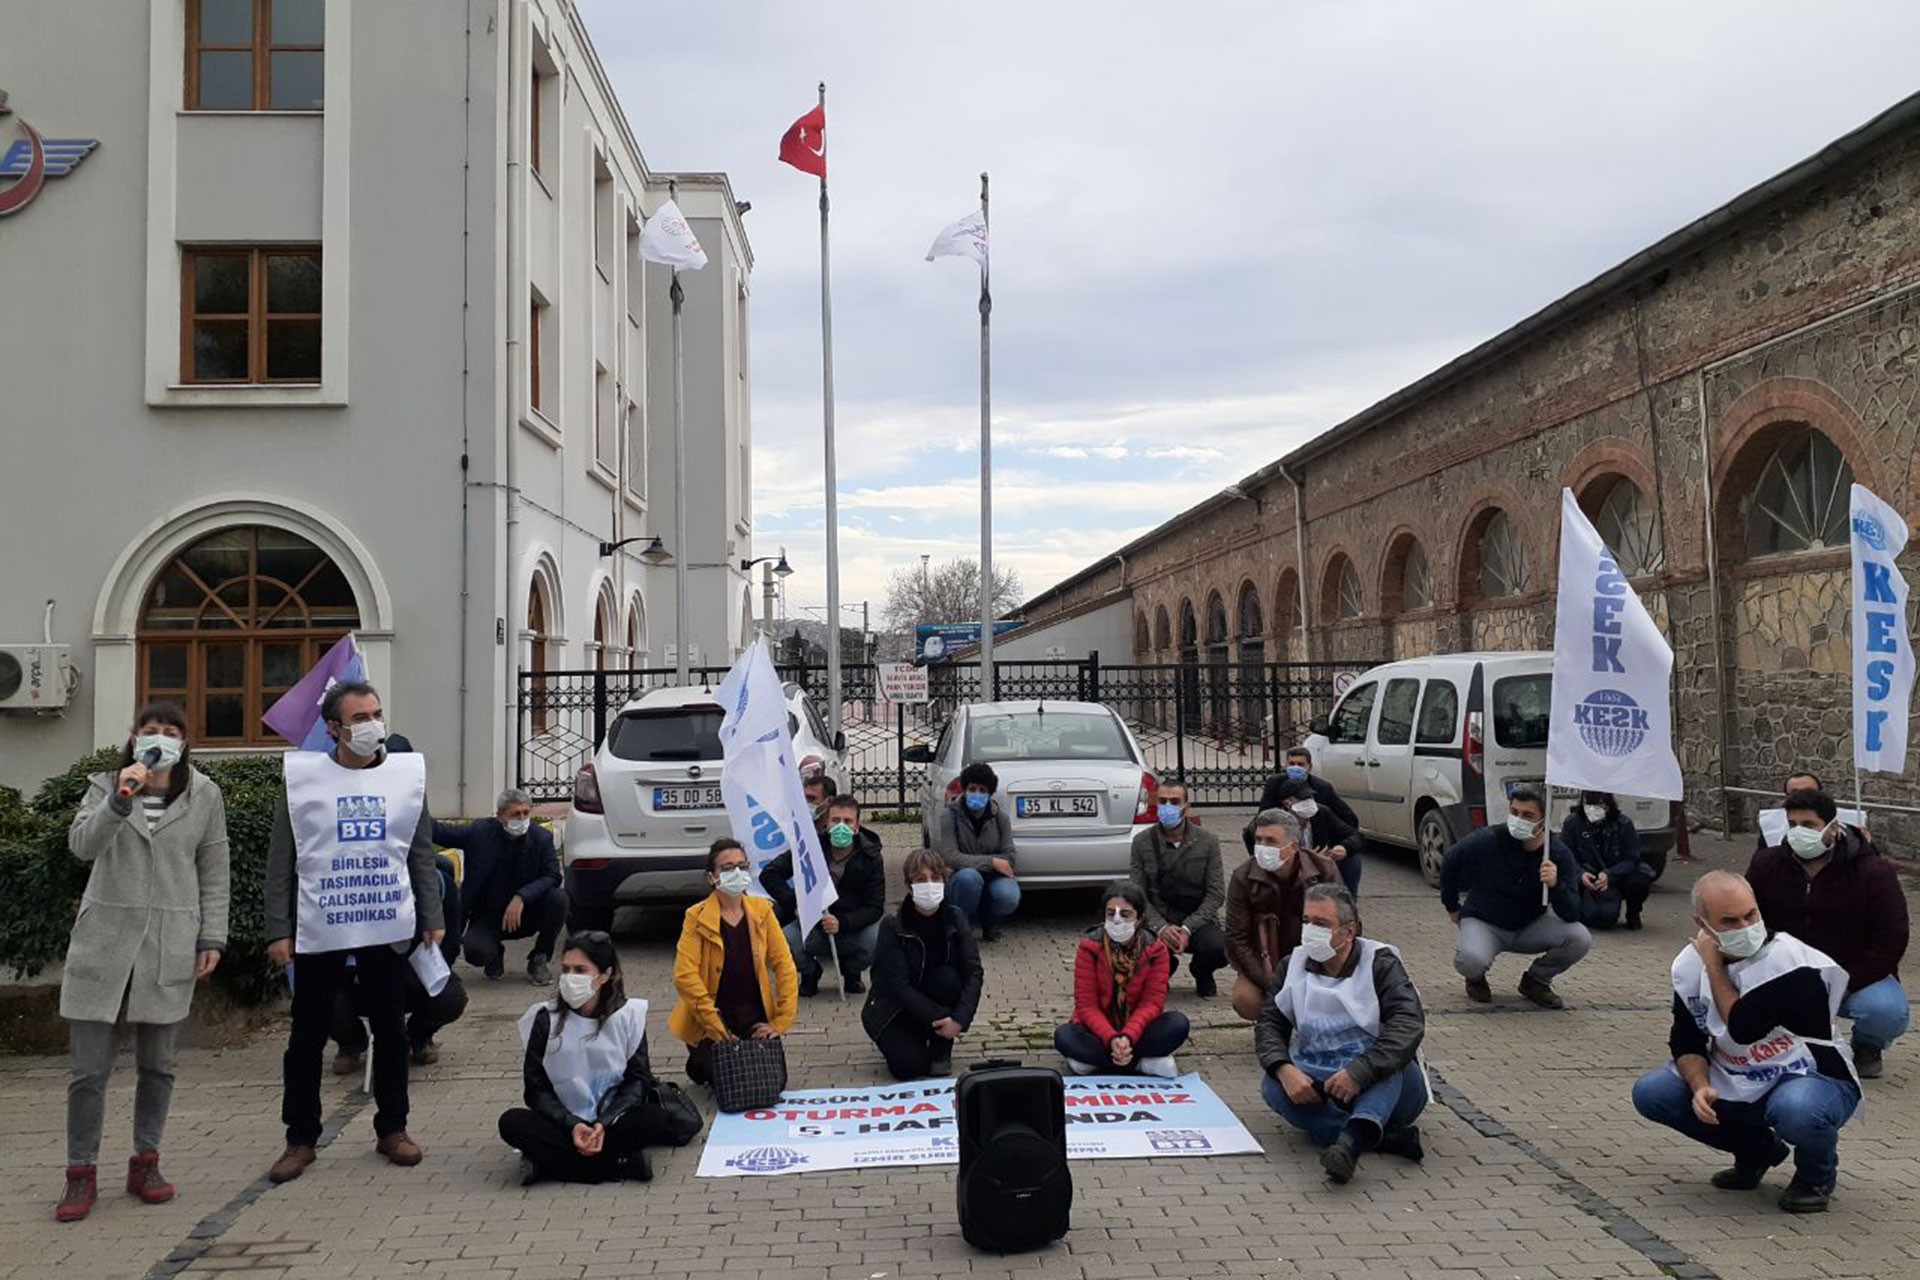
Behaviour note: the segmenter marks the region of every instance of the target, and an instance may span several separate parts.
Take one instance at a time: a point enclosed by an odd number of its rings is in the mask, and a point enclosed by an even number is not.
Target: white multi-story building
[[[689,651],[695,661],[726,663],[746,641],[752,606],[741,561],[750,554],[748,301],[751,255],[727,177],[648,170],[574,7],[562,0],[0,0],[7,105],[0,132],[0,235],[0,645],[48,680],[40,708],[0,710],[0,783],[28,786],[119,735],[143,698],[184,701],[201,750],[278,747],[260,714],[347,629],[357,633],[394,727],[428,755],[436,809],[478,812],[521,770],[521,739],[551,729],[548,711],[516,712],[521,672],[671,663],[675,567],[647,566],[637,554],[657,534],[687,573]],[[640,223],[668,198],[670,180],[710,262],[684,275],[685,494],[675,493],[668,273],[638,255]],[[688,546],[672,546],[679,498],[685,497]],[[601,542],[642,540],[602,557]]]

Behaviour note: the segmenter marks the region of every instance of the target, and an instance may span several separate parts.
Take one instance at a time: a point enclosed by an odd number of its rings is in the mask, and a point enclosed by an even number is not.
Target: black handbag
[[[778,1102],[787,1084],[787,1071],[783,1043],[778,1036],[764,1039],[743,1039],[714,1042],[711,1047],[711,1083],[717,1107],[723,1112],[734,1113],[769,1107]]]
[[[677,1147],[684,1146],[703,1130],[704,1120],[698,1107],[685,1091],[671,1082],[655,1081],[649,1090],[646,1104],[650,1110],[649,1127],[660,1143]]]

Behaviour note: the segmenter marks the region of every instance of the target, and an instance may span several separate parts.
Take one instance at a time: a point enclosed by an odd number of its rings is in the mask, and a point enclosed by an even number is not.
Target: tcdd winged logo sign
[[[0,218],[16,213],[33,201],[48,178],[66,176],[99,144],[97,139],[45,139],[22,118],[17,127],[24,136],[14,141],[0,156],[0,180],[12,178],[17,180],[0,191]],[[12,115],[5,91],[0,91],[0,117]]]

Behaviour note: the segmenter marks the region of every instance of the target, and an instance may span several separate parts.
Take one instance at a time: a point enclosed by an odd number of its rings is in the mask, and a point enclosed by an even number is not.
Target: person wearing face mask
[[[1169,1078],[1179,1074],[1173,1053],[1189,1039],[1189,1021],[1183,1013],[1165,1009],[1171,957],[1165,944],[1145,929],[1146,899],[1140,888],[1128,881],[1116,881],[1104,891],[1104,922],[1084,934],[1076,950],[1074,973],[1074,1010],[1071,1020],[1055,1029],[1054,1045],[1075,1073],[1130,1072]]]
[[[1395,948],[1363,937],[1353,897],[1342,885],[1324,884],[1307,890],[1303,911],[1302,939],[1255,1027],[1256,1055],[1263,1071],[1262,1096],[1271,1108],[1322,1148],[1321,1165],[1332,1182],[1348,1183],[1363,1153],[1378,1150],[1419,1162],[1425,1153],[1416,1120],[1431,1098],[1425,1072],[1418,1055],[1425,1028],[1424,1008]]]
[[[294,751],[284,756],[285,789],[276,810],[263,882],[268,959],[292,972],[293,1000],[288,1047],[283,1059],[283,1117],[287,1147],[267,1173],[274,1184],[296,1179],[313,1163],[322,1126],[320,1087],[323,1056],[338,995],[349,980],[348,957],[373,1034],[376,1152],[405,1168],[419,1164],[424,1152],[407,1133],[409,1049],[404,1016],[410,951],[417,938],[438,947],[446,931],[430,817],[425,809],[425,758],[413,753],[388,754],[380,694],[364,681],[342,681],[331,685],[321,703],[321,717],[335,745],[330,753]]]
[[[1642,911],[1655,878],[1654,867],[1641,860],[1639,833],[1631,818],[1620,811],[1614,796],[1610,792],[1584,791],[1563,824],[1560,838],[1572,854],[1579,874],[1581,923],[1609,930],[1619,921],[1623,902],[1625,906],[1625,926],[1629,931],[1642,928]]]
[[[1360,825],[1357,815],[1329,781],[1312,772],[1313,762],[1311,752],[1305,746],[1297,746],[1286,751],[1282,770],[1266,779],[1258,808],[1262,810],[1284,808],[1282,790],[1290,783],[1303,781],[1308,784],[1319,807],[1332,810],[1336,817],[1347,826],[1357,830]]]
[[[791,851],[781,853],[764,867],[759,883],[773,901],[800,977],[799,995],[809,998],[817,994],[824,962],[837,952],[840,977],[847,995],[866,991],[862,976],[871,961],[885,907],[885,874],[880,836],[861,826],[861,805],[850,795],[831,798],[821,828],[830,877],[838,895],[802,944],[796,913],[796,896],[791,883],[794,871]]]
[[[949,897],[981,931],[981,941],[992,942],[1000,936],[1000,925],[1018,909],[1021,893],[1016,871],[1017,858],[1009,816],[992,797],[998,788],[998,777],[988,764],[976,761],[965,766],[958,779],[960,790],[954,801],[941,808],[934,829],[934,845],[955,872],[949,884]]]
[[[531,822],[532,806],[529,792],[514,786],[499,793],[495,816],[470,823],[432,823],[433,840],[440,846],[461,849],[467,858],[463,896],[469,910],[462,941],[467,964],[481,968],[489,979],[499,979],[504,973],[504,941],[534,937],[526,966],[528,982],[540,987],[553,983],[549,963],[567,919],[568,902],[552,831]]]
[[[1910,938],[1907,902],[1894,868],[1864,833],[1839,821],[1835,802],[1822,791],[1801,791],[1787,797],[1787,827],[1782,843],[1753,856],[1747,874],[1762,913],[1772,927],[1787,932],[1837,961],[1847,974],[1847,993],[1838,1013],[1852,1022],[1852,1051],[1859,1074],[1868,1079],[1882,1076],[1884,1050],[1909,1027],[1909,1004],[1897,972]]]
[[[798,974],[789,948],[784,944],[773,904],[768,899],[749,895],[753,880],[748,859],[739,841],[724,837],[711,845],[707,859],[707,879],[713,891],[686,911],[672,975],[678,999],[669,1019],[669,1030],[689,1048],[686,1074],[697,1084],[711,1083],[711,1045],[717,1041],[782,1036],[792,1025],[797,1007]]]
[[[1633,1088],[1633,1104],[1641,1116],[1734,1157],[1734,1165],[1712,1176],[1712,1185],[1723,1190],[1756,1190],[1769,1170],[1794,1156],[1795,1172],[1777,1204],[1788,1213],[1822,1212],[1828,1208],[1837,1173],[1839,1131],[1857,1109],[1862,1094],[1852,1063],[1839,1042],[1836,1022],[1848,977],[1836,960],[1766,920],[1745,877],[1713,870],[1698,878],[1691,891],[1696,935],[1671,965],[1673,996],[1669,1046],[1673,1061],[1642,1076]]]
[[[1331,808],[1320,803],[1309,780],[1288,778],[1277,787],[1278,807],[1291,814],[1300,826],[1304,844],[1335,862],[1345,887],[1357,897],[1361,875],[1365,839],[1354,825],[1344,820]],[[1253,844],[1253,826],[1243,829],[1243,841],[1251,854]]]
[[[908,893],[898,912],[881,921],[873,962],[871,992],[862,1011],[862,1026],[884,1057],[889,1073],[898,1080],[948,1076],[956,1040],[971,1027],[982,991],[984,975],[975,940],[963,914],[946,899],[948,868],[936,852],[921,848],[909,854],[902,870]]]
[[[1338,866],[1323,854],[1301,847],[1301,823],[1287,810],[1271,809],[1260,812],[1252,823],[1253,857],[1237,866],[1227,886],[1225,931],[1228,959],[1238,974],[1231,996],[1234,1012],[1249,1023],[1257,1020],[1290,955],[1300,941],[1302,912],[1306,892],[1314,885],[1340,881]]]
[[[834,781],[822,772],[806,772],[803,766],[803,793],[816,823],[825,820],[827,803],[837,794]]]
[[[584,1184],[621,1180],[650,1181],[653,1173],[644,1147],[668,1141],[654,1095],[659,1086],[651,1071],[646,1036],[647,1002],[625,994],[619,958],[609,934],[589,930],[571,937],[563,954],[556,996],[533,1004],[518,1022],[522,1045],[524,1107],[507,1110],[497,1121],[500,1138],[523,1155],[522,1186],[546,1179]]]
[[[67,845],[73,857],[91,867],[74,924],[60,982],[60,1015],[69,1021],[72,1063],[68,1086],[66,1183],[55,1213],[61,1223],[86,1218],[97,1198],[97,1156],[103,1130],[106,1087],[113,1072],[116,1036],[125,1028],[134,1041],[138,1074],[133,1113],[133,1153],[128,1162],[126,1190],[146,1204],[164,1204],[176,1193],[159,1168],[159,1149],[170,1106],[177,1032],[191,1005],[195,984],[213,973],[226,949],[230,880],[229,847],[222,790],[191,764],[184,710],[169,702],[140,708],[116,769],[93,776],[70,826]]]
[[[1547,1009],[1564,1009],[1564,999],[1553,989],[1552,981],[1587,954],[1593,939],[1580,920],[1579,874],[1567,846],[1546,831],[1544,794],[1536,785],[1520,784],[1510,789],[1506,822],[1472,832],[1448,850],[1441,870],[1441,901],[1458,930],[1454,962],[1471,1000],[1488,1004],[1493,996],[1486,976],[1498,955],[1510,952],[1538,957],[1522,975],[1517,990],[1530,1002]]]
[[[1225,935],[1220,922],[1227,895],[1222,854],[1217,837],[1197,825],[1188,815],[1188,790],[1181,780],[1162,781],[1158,791],[1154,825],[1142,829],[1133,839],[1130,852],[1131,880],[1142,889],[1148,904],[1146,925],[1168,948],[1176,971],[1181,953],[1191,956],[1196,994],[1205,999],[1217,994],[1215,974],[1227,964]]]

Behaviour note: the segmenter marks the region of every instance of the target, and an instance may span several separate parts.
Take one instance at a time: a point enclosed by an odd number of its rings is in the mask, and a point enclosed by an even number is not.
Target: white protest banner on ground
[[[738,660],[716,691],[724,712],[720,735],[723,753],[722,794],[736,838],[740,839],[754,865],[756,889],[759,872],[783,850],[792,850],[797,914],[805,936],[837,896],[805,796],[789,733],[784,692],[761,637]]]
[[[877,675],[883,699],[891,705],[924,705],[930,702],[928,668],[910,663],[877,663]]]
[[[1569,489],[1563,489],[1559,575],[1546,772],[1549,785],[1671,800],[1684,799],[1681,771],[1674,753],[1670,701],[1673,652]]]
[[[1852,578],[1853,692],[1853,747],[1855,771],[1904,772],[1916,661],[1909,633],[1907,606],[1909,587],[1896,562],[1910,535],[1900,514],[1857,482],[1851,489],[1850,522]]]
[[[714,1117],[697,1173],[703,1177],[765,1176],[842,1169],[958,1163],[953,1080],[926,1081],[785,1092],[777,1107]],[[1068,1154],[1073,1160],[1261,1154],[1262,1148],[1229,1107],[1193,1072],[1170,1080],[1126,1075],[1067,1077],[1065,1094]]]

